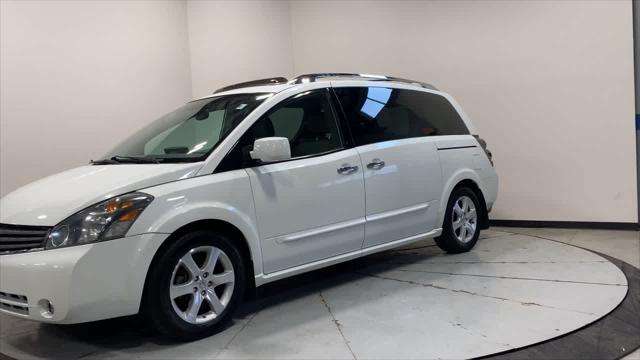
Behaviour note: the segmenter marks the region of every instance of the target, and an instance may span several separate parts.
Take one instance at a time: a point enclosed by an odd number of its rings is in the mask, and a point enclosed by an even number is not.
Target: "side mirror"
[[[289,141],[286,137],[267,137],[255,140],[253,149],[249,154],[252,159],[261,161],[266,163],[291,159],[291,153]]]

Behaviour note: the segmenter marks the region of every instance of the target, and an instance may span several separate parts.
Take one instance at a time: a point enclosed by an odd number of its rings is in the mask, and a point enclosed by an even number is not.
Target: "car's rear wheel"
[[[479,218],[480,204],[474,191],[466,187],[462,187],[454,190],[449,200],[444,219],[442,235],[436,238],[435,241],[440,248],[450,253],[459,253],[471,250],[475,245],[478,239],[480,230]]]
[[[178,237],[160,256],[151,269],[148,277],[142,311],[152,326],[164,335],[183,340],[192,340],[208,336],[220,330],[231,317],[243,297],[246,281],[246,270],[241,255],[230,239],[224,234],[208,231],[195,231]]]

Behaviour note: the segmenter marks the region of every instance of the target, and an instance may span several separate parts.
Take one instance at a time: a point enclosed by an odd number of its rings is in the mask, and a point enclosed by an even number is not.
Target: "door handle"
[[[347,175],[354,173],[358,171],[358,166],[352,166],[348,164],[344,164],[339,168],[337,170],[338,174]]]
[[[379,159],[375,158],[376,159],[373,159],[371,163],[367,164],[367,168],[370,169],[377,170],[382,168],[385,166],[385,162]]]

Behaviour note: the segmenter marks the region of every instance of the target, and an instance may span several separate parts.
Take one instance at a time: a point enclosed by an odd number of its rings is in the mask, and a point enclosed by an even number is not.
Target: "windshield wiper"
[[[92,160],[89,162],[93,165],[103,165],[118,164],[119,162],[109,159],[102,159],[98,160]]]
[[[93,161],[92,159],[91,163],[95,165],[117,164],[124,163],[147,164],[151,163],[155,164],[159,164],[160,162],[159,160],[149,157],[122,156],[117,155],[108,159],[104,159]]]
[[[126,162],[143,164],[146,163],[150,163],[159,164],[160,162],[159,160],[149,157],[124,156],[121,156],[117,155],[113,157],[110,159],[121,163]]]

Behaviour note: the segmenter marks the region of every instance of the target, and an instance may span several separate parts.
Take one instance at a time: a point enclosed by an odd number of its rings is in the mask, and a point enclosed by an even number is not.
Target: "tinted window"
[[[343,148],[336,120],[330,104],[327,89],[302,93],[281,102],[255,122],[241,138],[234,148],[220,164],[216,172],[225,171],[240,168],[247,158],[248,151],[250,151],[255,140],[264,137],[285,137],[289,139],[291,150],[291,154],[293,158],[319,154]]]
[[[356,145],[362,145],[390,140],[415,137],[438,135],[450,135],[469,134],[468,130],[460,117],[449,101],[442,96],[419,91],[378,87],[357,87],[352,88],[335,88],[336,93],[346,115],[352,131]]]

